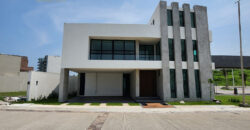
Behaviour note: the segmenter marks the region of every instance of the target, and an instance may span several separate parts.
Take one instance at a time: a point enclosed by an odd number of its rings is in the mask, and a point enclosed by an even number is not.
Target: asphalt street
[[[102,113],[84,112],[80,113],[74,112],[35,112],[13,111],[0,111],[0,129],[7,130],[46,130],[85,130],[83,129],[96,130],[100,129],[107,130],[160,130],[173,129],[190,130],[196,130],[200,129],[211,130],[211,129],[216,130],[234,130],[236,129],[241,130],[245,130],[250,129],[250,112],[189,112],[167,113],[107,113],[109,112]]]

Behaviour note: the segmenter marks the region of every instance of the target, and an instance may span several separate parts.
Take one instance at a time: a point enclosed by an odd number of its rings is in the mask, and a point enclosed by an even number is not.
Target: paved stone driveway
[[[223,130],[221,129],[232,130],[238,129],[241,130],[246,130],[250,128],[250,112],[197,112],[163,113],[87,113],[65,112],[34,112],[12,111],[0,111],[0,129],[17,130],[25,130],[44,129],[48,130],[55,129],[61,130],[65,129],[70,130],[78,129],[82,130],[86,129],[90,129],[117,130],[155,130],[178,129],[184,130],[186,129],[193,130],[204,129],[211,130],[209,129],[218,130]]]

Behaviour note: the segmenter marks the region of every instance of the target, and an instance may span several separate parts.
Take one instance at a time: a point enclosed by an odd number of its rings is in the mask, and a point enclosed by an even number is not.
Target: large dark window
[[[172,10],[167,10],[167,22],[168,26],[173,26],[173,21]]]
[[[135,41],[125,41],[124,45],[125,43],[125,48],[124,49],[125,55],[124,60],[135,60]]]
[[[191,26],[192,28],[196,28],[195,13],[193,11],[191,14]]]
[[[168,39],[169,49],[169,59],[170,61],[174,61],[175,59],[174,50],[174,46],[173,39]]]
[[[187,69],[183,69],[182,71],[183,75],[183,84],[184,96],[185,98],[189,98],[189,91],[188,78],[188,73]]]
[[[112,60],[112,52],[113,54],[112,49],[113,51],[112,46],[112,41],[110,40],[103,40],[102,43],[102,59],[107,60]]]
[[[91,59],[101,59],[102,51],[101,47],[102,49],[101,44],[101,40],[91,40],[91,53],[90,51],[91,54],[90,55]]]
[[[123,60],[124,58],[124,41],[120,41],[116,40],[118,41],[114,41],[114,59],[117,60]]]
[[[198,48],[197,41],[195,40],[193,40],[193,57],[195,62],[198,62]]]
[[[174,69],[170,69],[170,84],[171,94],[171,98],[177,98],[176,89],[176,83],[175,70]]]
[[[154,46],[152,45],[140,45],[139,48],[139,55],[140,53],[139,59],[142,60],[154,60]]]
[[[182,39],[181,42],[181,51],[182,57],[182,61],[187,61],[187,57],[186,46],[186,41]]]
[[[90,50],[90,59],[94,59],[111,60],[135,60],[135,41],[129,40],[97,40],[93,39],[92,41],[91,39]]]
[[[161,53],[160,42],[156,44],[156,60],[161,60]]]
[[[197,98],[201,98],[201,90],[200,81],[200,77],[199,70],[195,70],[195,76],[196,90],[196,94]]]
[[[184,11],[179,11],[179,14],[180,26],[183,27],[185,26],[184,15]]]

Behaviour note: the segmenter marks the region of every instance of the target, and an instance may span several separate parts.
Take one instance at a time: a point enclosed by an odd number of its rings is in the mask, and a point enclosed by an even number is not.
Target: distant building
[[[25,56],[12,55],[0,54],[0,92],[8,92],[21,91],[25,91],[27,90],[28,74],[29,76],[28,72],[33,70],[33,67],[28,67],[28,58]]]
[[[239,69],[241,68],[240,57],[241,56],[237,56],[223,55],[214,55],[213,57],[212,55],[212,60],[215,64],[215,68],[218,69]],[[244,64],[243,64],[245,69],[250,69],[250,56],[243,56],[243,58]]]
[[[44,72],[59,73],[60,73],[61,63],[61,57],[59,56],[49,56],[47,55],[43,58],[39,58],[38,61],[38,71]]]

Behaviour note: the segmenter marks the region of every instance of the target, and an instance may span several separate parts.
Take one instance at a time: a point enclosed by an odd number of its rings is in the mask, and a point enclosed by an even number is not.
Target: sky
[[[64,23],[106,23],[147,24],[151,16],[160,0],[0,0],[0,54],[7,54],[28,56],[29,60],[29,66],[37,67],[37,59],[46,55],[50,55],[61,56],[63,33],[63,27]],[[189,3],[192,8],[195,5],[200,5],[207,6],[208,10],[209,30],[211,30],[213,34],[213,41],[211,44],[211,51],[212,55],[240,55],[239,42],[238,19],[237,5],[234,0],[166,0],[169,7],[171,2],[179,2],[180,8],[183,3]],[[242,33],[243,43],[243,55],[250,55],[250,0],[241,0]]]

